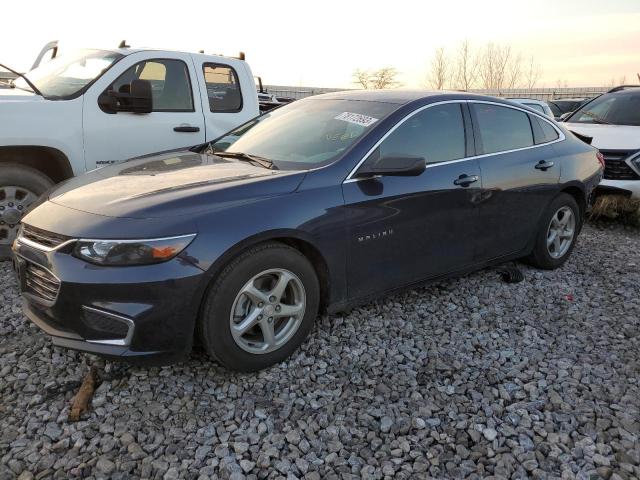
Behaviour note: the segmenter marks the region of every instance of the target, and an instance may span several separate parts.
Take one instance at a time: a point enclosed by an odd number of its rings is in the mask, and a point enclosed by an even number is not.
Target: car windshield
[[[609,94],[603,95],[585,105],[574,113],[567,121],[571,123],[587,123],[640,126],[640,91],[628,92]]]
[[[396,104],[368,101],[316,99],[309,98],[295,102],[267,113],[241,126],[215,141],[211,146],[215,152],[241,153],[273,162],[276,168],[287,170],[304,170],[327,165],[335,161],[364,134],[373,128],[377,123],[398,107]]]
[[[100,76],[108,68],[123,55],[114,51],[92,50],[82,50],[69,55],[58,57],[29,72],[27,76],[30,80],[46,98],[55,99],[62,99],[70,97],[77,93]],[[26,90],[32,90],[24,79],[20,78],[14,82],[16,87]]]

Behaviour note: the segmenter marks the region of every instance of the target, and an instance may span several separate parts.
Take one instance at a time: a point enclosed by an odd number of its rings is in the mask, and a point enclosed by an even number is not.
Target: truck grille
[[[54,248],[67,241],[71,238],[70,237],[46,231],[23,223],[21,237],[25,238],[31,241],[48,248]]]
[[[26,292],[49,302],[55,302],[60,288],[60,281],[47,270],[31,262],[27,261],[25,267],[25,284]]]
[[[610,180],[640,180],[640,176],[624,161],[635,152],[626,150],[600,150],[604,157],[605,161],[605,165],[604,178]]]

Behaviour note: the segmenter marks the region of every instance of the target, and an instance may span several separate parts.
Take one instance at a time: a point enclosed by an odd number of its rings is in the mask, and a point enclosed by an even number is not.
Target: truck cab
[[[28,81],[20,77],[13,82],[13,88],[0,90],[0,117],[2,124],[0,131],[0,258],[8,253],[8,248],[15,237],[20,219],[31,203],[54,184],[92,169],[146,154],[183,148],[210,141],[260,114],[253,75],[247,63],[239,58],[163,50],[119,48],[115,49],[88,49],[57,57],[26,74]],[[146,108],[139,109],[135,95],[142,85],[150,95]]]

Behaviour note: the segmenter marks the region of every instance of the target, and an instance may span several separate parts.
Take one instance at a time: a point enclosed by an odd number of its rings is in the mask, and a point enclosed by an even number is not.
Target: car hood
[[[608,150],[635,150],[640,149],[640,126],[614,125],[574,123],[563,123],[562,125],[569,130],[579,134],[588,136],[593,138],[591,145],[599,149]]]
[[[89,213],[111,217],[144,218],[155,218],[180,215],[189,215],[199,212],[221,208],[235,204],[256,201],[261,198],[289,193],[296,189],[304,176],[304,172],[271,170],[242,161],[186,151],[138,158],[96,170],[70,180],[53,190],[48,197],[49,201],[62,206]]]

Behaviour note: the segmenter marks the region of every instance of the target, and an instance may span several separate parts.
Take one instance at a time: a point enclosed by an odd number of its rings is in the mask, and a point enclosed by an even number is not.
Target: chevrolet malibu
[[[542,269],[559,268],[571,255],[593,192],[604,170],[600,153],[542,114],[509,101],[469,94],[398,91],[363,91],[328,94],[299,101],[254,119],[213,142],[188,150],[139,158],[94,171],[71,180],[48,193],[24,219],[13,249],[26,315],[52,338],[55,345],[138,362],[169,363],[185,357],[197,339],[212,358],[231,369],[248,371],[264,368],[288,357],[307,337],[320,310],[335,312],[401,288],[521,258]]]

